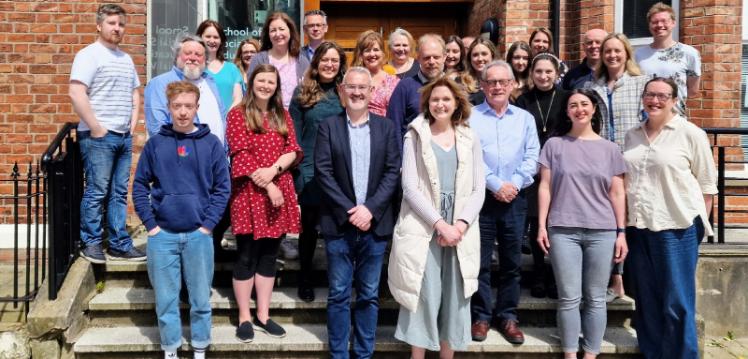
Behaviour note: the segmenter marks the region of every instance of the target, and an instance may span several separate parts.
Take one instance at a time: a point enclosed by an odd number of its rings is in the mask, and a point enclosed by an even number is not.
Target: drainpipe
[[[559,49],[560,29],[560,0],[552,0],[551,5],[551,17],[550,21],[551,27],[553,34],[554,53],[560,57]]]

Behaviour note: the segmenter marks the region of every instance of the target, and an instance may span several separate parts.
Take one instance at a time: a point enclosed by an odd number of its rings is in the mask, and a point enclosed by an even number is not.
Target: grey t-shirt
[[[551,170],[551,199],[548,223],[549,227],[573,227],[591,229],[613,229],[617,227],[615,217],[608,193],[614,176],[624,174],[627,168],[619,148],[616,144],[605,139],[589,140],[580,139],[568,136],[550,138],[542,149],[539,159],[541,165]]]

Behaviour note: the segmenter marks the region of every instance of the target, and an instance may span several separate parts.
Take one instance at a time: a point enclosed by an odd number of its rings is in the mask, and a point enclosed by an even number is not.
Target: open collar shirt
[[[478,135],[481,143],[486,177],[486,188],[494,193],[498,191],[504,183],[509,182],[516,188],[520,190],[529,186],[533,183],[533,177],[538,171],[538,159],[540,147],[534,118],[530,113],[510,104],[505,112],[500,116],[485,100],[482,104],[475,106],[472,110],[469,120],[470,125]]]
[[[371,145],[369,119],[368,112],[366,121],[357,125],[353,124],[347,113],[346,116],[351,154],[351,159],[352,177],[357,205],[363,204],[367,198],[367,193],[371,152]]]
[[[716,180],[717,174],[709,141],[705,132],[678,114],[665,125],[652,142],[648,139],[643,123],[629,131],[626,136],[624,157],[627,167],[627,174],[625,178],[628,211],[628,226],[657,231],[688,228],[692,225],[695,218],[700,216],[707,235],[712,235],[713,231],[709,224],[703,194],[717,194]]]

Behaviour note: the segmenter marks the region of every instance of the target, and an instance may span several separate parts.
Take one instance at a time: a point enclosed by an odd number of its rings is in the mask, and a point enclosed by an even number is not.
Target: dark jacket
[[[221,218],[230,196],[230,181],[226,156],[223,145],[215,135],[211,134],[207,125],[198,123],[196,132],[184,134],[173,131],[171,123],[163,126],[157,135],[149,139],[141,153],[134,179],[132,195],[135,209],[142,222],[149,231],[157,226],[169,231],[179,233],[190,232],[202,227],[212,230]]]
[[[315,148],[315,176],[321,191],[322,199],[320,215],[320,233],[326,236],[342,236],[347,231],[355,228],[348,220],[348,210],[356,206],[352,174],[352,163],[346,114],[329,118],[322,122],[319,126]],[[369,117],[371,153],[367,193],[365,205],[373,215],[371,230],[377,236],[383,237],[392,235],[395,222],[393,198],[398,188],[401,159],[399,148],[395,140],[395,128],[389,119],[369,113]]]
[[[289,109],[289,113],[293,121],[298,143],[304,154],[299,166],[293,170],[295,189],[298,195],[299,204],[303,206],[318,206],[320,202],[319,188],[314,180],[314,150],[319,124],[328,117],[344,115],[344,110],[342,106],[334,84],[326,85],[325,97],[312,106],[307,108],[302,107],[297,99],[300,92],[300,86],[296,88]]]
[[[416,75],[405,78],[398,83],[392,93],[387,109],[387,117],[394,122],[396,131],[395,135],[398,142],[398,148],[402,153],[403,137],[407,131],[407,127],[410,122],[417,117],[420,112],[420,94],[419,90],[426,84],[417,73]]]

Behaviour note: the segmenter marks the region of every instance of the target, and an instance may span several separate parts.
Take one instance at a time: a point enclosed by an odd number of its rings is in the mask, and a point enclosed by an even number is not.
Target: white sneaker
[[[280,244],[280,249],[282,257],[289,260],[297,259],[299,255],[297,244],[298,243],[287,238],[283,238]]]

